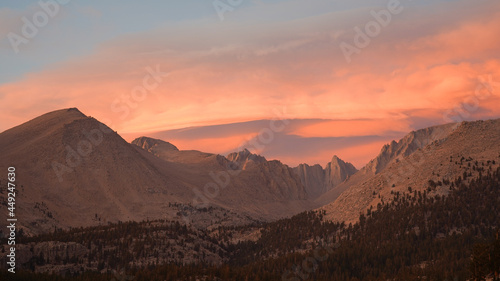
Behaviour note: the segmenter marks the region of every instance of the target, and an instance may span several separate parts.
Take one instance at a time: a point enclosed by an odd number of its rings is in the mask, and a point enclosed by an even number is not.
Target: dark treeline
[[[290,218],[267,224],[262,227],[260,238],[256,242],[245,241],[234,245],[223,242],[234,233],[235,229],[221,229],[218,242],[205,239],[220,248],[220,254],[225,260],[223,265],[211,265],[203,262],[187,265],[175,263],[140,266],[128,266],[127,275],[134,280],[239,280],[338,280],[342,281],[367,280],[483,280],[488,276],[492,278],[500,272],[500,242],[499,238],[500,214],[500,168],[481,170],[476,178],[471,177],[454,179],[449,186],[449,193],[446,197],[427,190],[423,192],[413,190],[409,187],[408,192],[402,193],[395,192],[393,200],[369,209],[366,214],[361,215],[358,223],[350,225],[322,221],[323,213],[305,212]],[[87,274],[63,278],[25,272],[19,274],[16,280],[112,280],[110,270],[108,275]],[[87,236],[88,229],[78,229],[71,236],[66,232],[58,232],[59,236],[41,236],[29,239],[34,242],[50,239],[88,243],[88,239],[96,239],[96,236]],[[151,231],[146,225],[139,223],[124,223],[119,227],[132,227],[126,231],[142,236]],[[178,231],[190,232],[189,228],[176,225]],[[105,262],[103,269],[116,269]],[[8,275],[0,272],[0,281]],[[101,228],[118,228],[114,225]],[[94,235],[99,228],[93,228]],[[241,227],[236,231],[246,231]],[[102,243],[107,243],[103,237]]]

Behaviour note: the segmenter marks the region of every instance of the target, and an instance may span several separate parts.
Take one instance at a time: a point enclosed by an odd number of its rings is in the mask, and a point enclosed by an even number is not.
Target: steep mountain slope
[[[334,189],[325,193],[316,199],[316,202],[320,205],[325,205],[334,201],[339,197],[341,193],[353,186],[359,185],[368,180],[383,170],[389,165],[393,163],[397,163],[405,157],[435,141],[439,141],[445,138],[459,125],[455,123],[452,123],[443,125],[426,128],[416,131],[411,132],[397,142],[393,141],[389,144],[383,146],[378,156],[370,161],[368,164],[353,175],[346,181],[339,185]]]
[[[150,155],[130,145],[108,127],[94,119],[86,116],[76,109],[65,109],[46,114],[0,134],[0,167],[12,166],[16,168],[17,178],[17,205],[16,213],[19,218],[19,223],[31,231],[44,231],[60,227],[88,225],[120,220],[124,221],[144,219],[150,214],[157,215],[156,209],[166,201],[181,202],[187,201],[189,197],[182,183],[163,174],[152,164]],[[163,193],[162,198],[156,197],[154,193]],[[0,210],[4,213],[6,207],[2,204]]]
[[[495,120],[468,122],[438,126],[412,132],[398,142],[383,147],[380,155],[359,172],[338,187],[346,190],[341,195],[333,194],[329,192],[319,198],[316,202],[327,203],[321,209],[327,212],[326,218],[337,221],[354,221],[371,206],[376,207],[378,203],[390,201],[397,193],[428,192],[432,194],[445,195],[456,179],[479,174],[483,165],[488,161],[498,159],[500,155],[500,120]]]
[[[306,190],[310,198],[314,199],[328,191],[333,189],[352,175],[356,173],[357,169],[350,163],[342,160],[335,155],[332,159],[332,161],[328,163],[324,169],[319,165],[310,166],[306,164],[301,164],[297,167],[293,168],[294,172],[299,175],[302,183],[306,188]]]
[[[408,134],[398,142],[393,141],[389,144],[382,147],[380,154],[366,165],[365,169],[372,172],[374,175],[380,173],[384,168],[393,163],[398,161],[419,149],[424,147],[436,141],[441,141],[451,134],[459,124],[457,123],[450,123],[448,124],[430,127],[415,131],[413,131]]]

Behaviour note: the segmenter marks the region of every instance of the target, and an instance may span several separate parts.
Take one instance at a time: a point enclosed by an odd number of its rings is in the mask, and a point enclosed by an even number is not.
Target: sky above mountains
[[[181,149],[196,149],[219,153],[233,150],[246,140],[267,141],[257,149],[269,158],[278,158],[291,165],[303,162],[326,164],[334,153],[360,167],[377,154],[383,144],[412,130],[455,121],[499,118],[500,64],[500,1],[474,1],[395,1],[258,0],[111,1],[0,1],[0,127],[2,131],[49,111],[72,106],[106,123],[130,140],[139,135],[162,135]],[[291,119],[280,132],[270,127],[270,119]],[[262,134],[273,134],[271,141]]]

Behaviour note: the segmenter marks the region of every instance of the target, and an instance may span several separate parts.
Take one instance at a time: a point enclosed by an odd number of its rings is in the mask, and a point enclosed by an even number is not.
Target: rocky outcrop
[[[331,187],[330,189],[338,185],[343,182],[352,175],[358,171],[350,162],[345,162],[339,158],[335,155],[333,157],[331,162],[326,165],[325,172],[325,183],[327,187]]]
[[[325,177],[325,170],[318,164],[311,166],[307,164],[301,164],[297,167],[293,168],[294,171],[299,177],[306,190],[307,193],[310,198],[315,198],[322,194],[322,193],[326,192]]]
[[[387,144],[382,147],[381,151],[377,157],[369,162],[364,169],[368,172],[375,174],[379,173],[386,167],[393,162],[398,161],[414,152],[418,149],[420,149],[434,142],[440,142],[446,139],[446,137],[458,126],[457,122],[445,125],[435,126],[411,132],[397,142],[393,140],[390,144]]]
[[[306,164],[301,164],[297,167],[294,168],[294,172],[298,175],[302,183],[305,187],[306,191],[310,198],[316,198],[322,194],[334,188],[358,171],[351,163],[345,162],[335,155],[332,159],[332,161],[328,163],[324,169],[319,165],[310,166]]]
[[[230,153],[227,157],[228,160],[232,162],[237,163],[239,166],[244,168],[249,161],[251,161],[255,163],[263,163],[267,162],[266,158],[259,155],[253,154],[249,151],[249,150],[245,149],[243,150],[238,152]]]

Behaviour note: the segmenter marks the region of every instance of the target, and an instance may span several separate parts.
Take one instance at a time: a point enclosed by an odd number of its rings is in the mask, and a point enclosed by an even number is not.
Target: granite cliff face
[[[301,181],[304,186],[307,193],[311,198],[316,198],[321,194],[325,192],[326,188],[325,183],[325,170],[318,164],[311,166],[307,164],[301,164],[297,167],[293,168],[294,173],[298,175]]]
[[[384,168],[393,163],[396,162],[418,150],[434,142],[439,142],[444,140],[458,125],[457,122],[443,125],[430,127],[415,131],[413,131],[397,142],[393,140],[391,143],[383,146],[378,156],[367,164],[364,169],[367,173],[376,174],[380,173]]]
[[[319,165],[310,166],[306,164],[301,164],[297,167],[294,168],[294,172],[300,177],[302,183],[305,187],[310,198],[314,199],[326,192],[333,189],[352,175],[358,171],[351,163],[345,162],[336,156],[333,156],[332,161],[328,163],[324,169]]]
[[[227,157],[228,160],[232,162],[239,163],[237,164],[241,167],[245,167],[245,163],[246,164],[250,161],[254,162],[255,163],[263,163],[267,161],[265,158],[259,155],[253,154],[249,151],[249,150],[245,149],[243,150],[238,152],[230,153]]]
[[[332,161],[328,163],[325,169],[326,177],[326,185],[330,187],[334,187],[345,181],[349,177],[357,172],[357,170],[350,162],[345,162],[336,156],[333,156]]]

